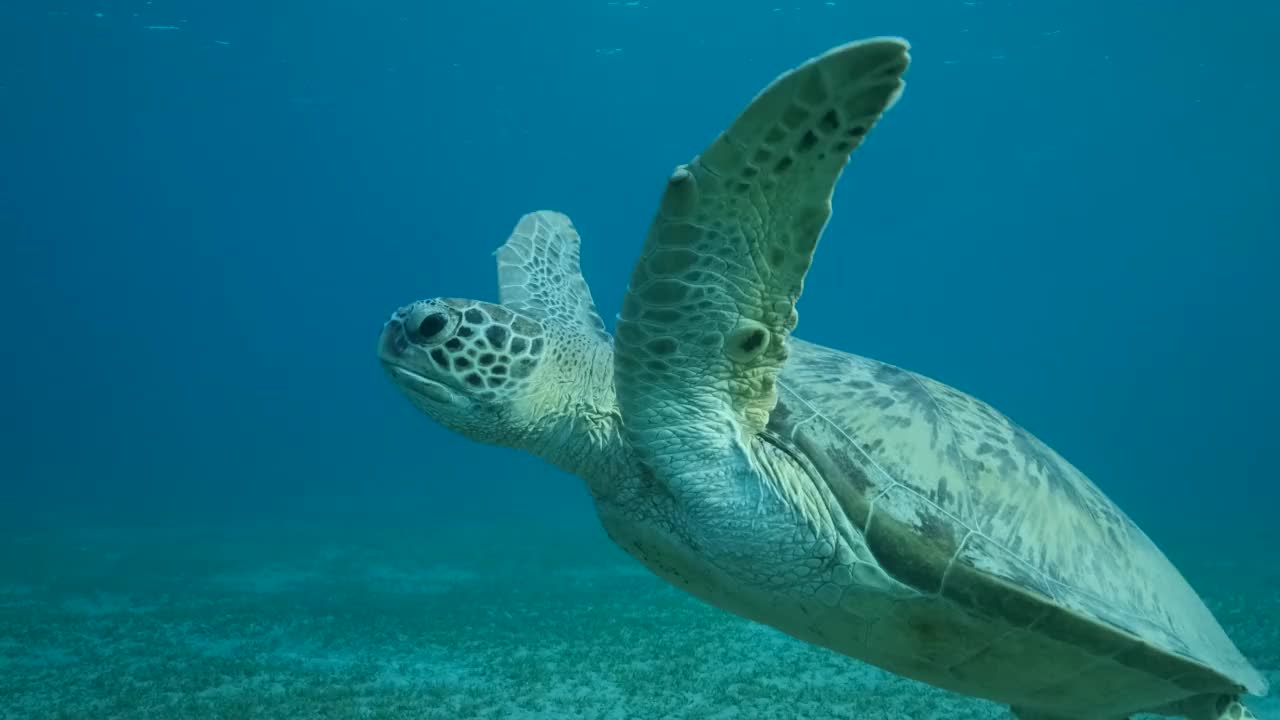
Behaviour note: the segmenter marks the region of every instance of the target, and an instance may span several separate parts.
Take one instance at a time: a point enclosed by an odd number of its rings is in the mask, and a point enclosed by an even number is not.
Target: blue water
[[[409,300],[436,295],[496,298],[492,252],[524,212],[547,207],[571,214],[584,236],[583,266],[604,317],[613,318],[667,172],[700,151],[773,76],[837,43],[875,34],[905,35],[915,46],[906,95],[857,154],[836,193],[835,212],[801,302],[798,336],[912,368],[980,396],[1015,418],[1079,465],[1143,526],[1171,535],[1235,526],[1270,528],[1279,496],[1274,452],[1280,419],[1275,279],[1280,262],[1280,146],[1277,141],[1280,5],[1255,0],[1224,7],[1204,2],[661,2],[84,2],[0,3],[0,302],[4,306],[0,363],[0,519],[11,524],[172,524],[273,521],[418,524],[504,516],[585,525],[596,522],[581,484],[528,456],[459,439],[418,414],[390,386],[375,360],[374,341],[387,313]]]

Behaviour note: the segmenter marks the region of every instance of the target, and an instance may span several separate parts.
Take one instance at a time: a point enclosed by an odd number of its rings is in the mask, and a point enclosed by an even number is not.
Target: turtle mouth
[[[465,404],[465,400],[457,391],[440,381],[432,379],[412,369],[415,351],[405,335],[401,322],[394,318],[385,325],[379,341],[378,354],[379,359],[395,385],[413,398],[419,398],[438,403],[454,406]]]
[[[383,364],[387,371],[398,386],[407,392],[440,403],[452,405],[460,404],[462,399],[449,387],[402,366],[384,360]]]

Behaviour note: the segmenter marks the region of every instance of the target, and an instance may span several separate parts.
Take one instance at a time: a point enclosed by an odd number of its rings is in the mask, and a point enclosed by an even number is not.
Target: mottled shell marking
[[[792,339],[790,359],[779,384],[779,403],[770,417],[769,432],[785,439],[814,463],[879,562],[897,579],[927,594],[940,595],[1018,626],[1061,634],[1107,658],[1128,655],[1144,669],[1171,662],[1170,677],[1202,675],[1206,665],[1246,688],[1265,686],[1195,593],[1154,544],[1088,478],[1045,444],[986,404],[946,385],[892,366]]]

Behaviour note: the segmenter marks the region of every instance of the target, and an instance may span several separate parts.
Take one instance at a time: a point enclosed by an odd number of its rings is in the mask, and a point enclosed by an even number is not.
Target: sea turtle
[[[1191,587],[1146,535],[1073,465],[992,407],[951,387],[897,367],[792,338],[803,279],[830,213],[830,197],[851,152],[900,94],[909,57],[905,40],[876,37],[838,47],[775,79],[701,155],[671,173],[627,290],[613,339],[604,327],[579,268],[579,237],[567,216],[545,211],[525,215],[497,254],[500,304],[437,297],[396,310],[381,332],[378,356],[394,382],[426,415],[473,439],[526,449],[585,479],[609,537],[658,575],[712,605],[913,679],[1009,705],[1019,718],[1114,720],[1142,711],[1206,720],[1252,717],[1238,698],[1244,693],[1265,694],[1268,684],[1235,647]]]

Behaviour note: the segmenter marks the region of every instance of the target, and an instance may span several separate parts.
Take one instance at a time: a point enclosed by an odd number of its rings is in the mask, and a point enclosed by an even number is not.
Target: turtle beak
[[[378,343],[378,356],[384,365],[402,362],[411,347],[403,328],[401,317],[399,312],[384,324]]]
[[[429,378],[413,368],[429,361],[421,350],[408,341],[399,313],[384,325],[378,343],[379,360],[397,387],[414,398],[423,398],[439,403],[451,405],[465,405],[464,398],[444,384]]]
[[[452,405],[464,405],[462,399],[445,385],[433,381],[405,368],[384,362],[384,367],[392,377],[393,382],[405,392],[437,402]]]

